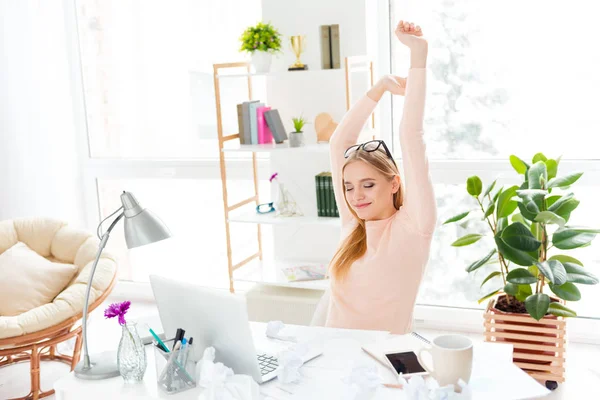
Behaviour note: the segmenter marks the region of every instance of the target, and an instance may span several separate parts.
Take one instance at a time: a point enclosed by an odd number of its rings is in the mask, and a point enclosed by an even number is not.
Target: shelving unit
[[[271,260],[267,261],[263,260],[263,251],[261,229],[261,224],[304,226],[308,225],[340,227],[340,222],[338,218],[310,216],[294,217],[276,217],[272,214],[260,215],[253,212],[234,216],[233,212],[250,204],[258,205],[259,201],[257,165],[257,153],[284,152],[329,153],[329,144],[314,144],[296,148],[290,148],[287,143],[281,144],[239,145],[225,148],[225,143],[240,139],[240,133],[226,134],[223,127],[220,85],[220,80],[231,78],[247,78],[248,100],[252,100],[252,78],[257,76],[274,77],[288,76],[288,74],[314,74],[341,75],[339,70],[285,71],[262,74],[252,73],[250,63],[245,62],[213,64],[213,75],[215,95],[220,165],[224,211],[230,291],[234,292],[234,281],[253,282],[276,286],[311,289],[326,289],[328,280],[297,282],[288,282],[281,271],[284,266],[315,264],[311,262],[300,261],[296,262]],[[252,163],[254,186],[254,192],[250,197],[231,205],[228,197],[226,163],[225,156],[227,152],[243,152],[252,152]],[[234,263],[230,227],[230,223],[256,223],[258,251],[238,263]],[[352,73],[362,71],[369,72],[370,85],[373,83],[373,62],[368,57],[345,57],[346,110],[350,108],[351,102]],[[375,119],[373,115],[368,135],[375,138]],[[238,71],[245,68],[245,73],[226,73],[233,70]],[[261,262],[251,263],[257,259]]]

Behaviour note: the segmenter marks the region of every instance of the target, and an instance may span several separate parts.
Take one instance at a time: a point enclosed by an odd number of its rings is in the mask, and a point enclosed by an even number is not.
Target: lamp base
[[[109,351],[91,356],[91,368],[84,368],[84,358],[75,366],[74,374],[77,378],[89,380],[101,380],[116,377],[120,375],[117,364],[117,356],[115,351]]]

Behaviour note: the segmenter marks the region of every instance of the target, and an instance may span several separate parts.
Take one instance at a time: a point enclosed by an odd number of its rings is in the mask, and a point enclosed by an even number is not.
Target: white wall
[[[80,152],[74,122],[63,3],[58,1],[2,0],[0,6],[0,220],[23,216],[48,216],[66,220],[76,225],[84,225],[83,202],[79,161]]]
[[[307,143],[316,143],[313,118],[321,112],[328,112],[338,123],[346,112],[344,57],[369,55],[375,62],[376,77],[385,72],[390,62],[386,47],[390,43],[382,37],[382,30],[377,23],[386,12],[385,1],[377,0],[309,0],[297,1],[263,0],[263,21],[272,23],[283,36],[283,54],[273,59],[271,71],[285,71],[296,59],[289,46],[289,37],[293,35],[306,35],[307,46],[300,59],[309,66],[309,71],[296,71],[277,75],[266,80],[268,105],[278,109],[288,132],[292,129],[291,117],[303,114],[311,123],[304,128]],[[330,169],[329,152],[290,152],[282,154],[271,153],[271,170],[279,173],[279,177],[306,215],[317,216],[315,183],[314,175]],[[317,225],[303,227],[279,225],[273,228],[275,258],[297,261],[325,262],[332,257],[338,245],[340,233],[337,227]],[[333,70],[321,70],[320,25],[340,24],[340,54],[342,62],[341,69]],[[351,102],[358,100],[367,91],[368,73],[362,72],[352,75],[353,87],[351,91]],[[376,126],[382,128],[381,107],[386,106],[383,101],[376,113]],[[386,136],[382,129],[377,136]]]

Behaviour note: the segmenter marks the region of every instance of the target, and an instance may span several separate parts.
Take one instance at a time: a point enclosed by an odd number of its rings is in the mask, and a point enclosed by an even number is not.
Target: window
[[[501,2],[467,0],[397,1],[391,0],[391,25],[394,29],[399,19],[415,21],[421,25],[430,43],[428,65],[428,90],[425,125],[427,146],[437,198],[440,223],[462,211],[468,210],[472,202],[465,190],[466,177],[478,174],[487,184],[499,176],[502,183],[513,184],[516,176],[508,161],[510,153],[527,159],[540,151],[552,158],[562,156],[559,174],[583,170],[584,176],[572,189],[581,203],[569,224],[600,227],[600,216],[594,205],[600,190],[600,160],[593,132],[600,130],[600,114],[594,109],[595,99],[600,89],[600,79],[596,71],[600,63],[600,51],[591,38],[600,37],[600,28],[595,21],[591,3],[580,0],[564,4],[538,1],[518,2],[514,0]],[[476,300],[497,287],[497,283],[489,282],[480,290],[479,285],[489,271],[482,268],[475,277],[468,275],[463,268],[484,255],[494,244],[483,240],[471,246],[455,249],[449,245],[466,232],[459,224],[438,227],[433,242],[429,267],[418,301],[422,304],[462,307],[478,307]],[[569,304],[581,316],[600,318],[596,305],[600,299],[599,286],[578,285],[582,292],[582,301]],[[566,252],[582,260],[588,269],[600,276],[600,238],[591,247]],[[408,50],[395,40],[392,46],[393,74],[406,76],[408,65]],[[577,40],[557,28],[556,21],[577,21]],[[397,122],[402,115],[402,99],[395,99],[392,112]],[[393,145],[399,155],[399,143],[396,134]],[[539,18],[539,9],[544,9],[544,18]]]
[[[78,29],[84,86],[90,151],[91,157],[114,158],[182,158],[217,157],[216,120],[212,72],[214,63],[237,61],[241,60],[238,38],[243,30],[261,18],[260,1],[226,0],[215,2],[177,1],[123,1],[77,0]],[[243,90],[243,86],[237,85],[232,90]]]
[[[215,2],[179,1],[134,1],[75,0],[73,10],[76,17],[89,149],[85,175],[88,200],[96,205],[88,210],[92,226],[119,207],[119,195],[122,190],[132,191],[143,205],[157,214],[172,230],[173,240],[126,251],[122,228],[115,229],[107,246],[119,256],[120,280],[147,281],[148,275],[167,265],[176,274],[189,276],[196,281],[213,286],[228,287],[224,218],[218,158],[218,148],[213,80],[213,64],[243,60],[238,39],[244,29],[260,20],[262,12],[260,0],[226,0]],[[253,191],[252,176],[247,163],[228,162],[230,201],[244,198]],[[252,225],[236,225],[232,230],[232,238],[238,247],[255,244],[256,227]],[[222,83],[223,102],[229,102],[247,96],[245,86],[231,79]],[[224,127],[227,132],[237,132],[236,114],[226,119],[234,124]],[[247,156],[235,154],[228,159]]]

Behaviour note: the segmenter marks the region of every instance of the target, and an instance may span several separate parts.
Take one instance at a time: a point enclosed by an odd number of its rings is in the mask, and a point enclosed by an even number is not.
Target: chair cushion
[[[78,270],[77,265],[52,262],[41,256],[22,242],[19,242],[0,255],[0,316],[15,316],[43,305],[52,302],[55,297],[65,289]]]

